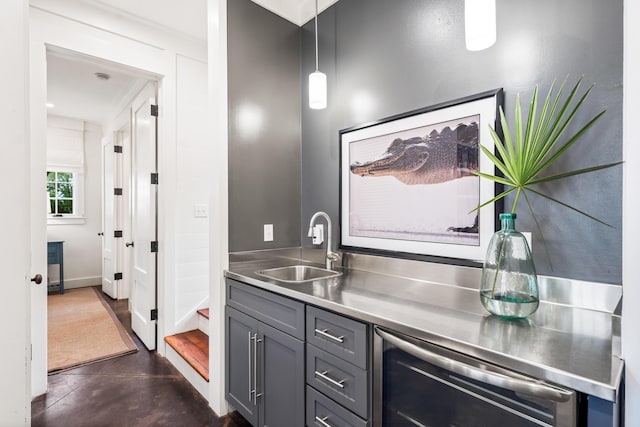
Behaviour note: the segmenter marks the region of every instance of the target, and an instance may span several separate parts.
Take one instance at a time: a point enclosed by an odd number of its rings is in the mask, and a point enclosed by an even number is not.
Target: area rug
[[[66,290],[64,294],[56,294],[48,296],[48,370],[50,374],[89,363],[119,356],[137,351],[137,347],[113,311],[103,299],[98,288],[91,287]]]

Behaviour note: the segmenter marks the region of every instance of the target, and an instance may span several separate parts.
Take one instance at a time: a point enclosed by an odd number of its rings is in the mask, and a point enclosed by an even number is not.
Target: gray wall
[[[583,76],[586,83],[598,83],[576,123],[582,123],[602,109],[609,111],[586,137],[569,151],[555,170],[567,170],[622,160],[622,50],[623,0],[547,0],[497,1],[497,43],[492,47],[482,52],[468,52],[464,45],[463,0],[341,0],[319,16],[320,70],[328,75],[329,94],[328,109],[321,111],[309,110],[306,77],[314,68],[313,20],[303,27],[302,46],[302,237],[309,218],[316,210],[326,210],[337,222],[339,207],[339,150],[338,130],[362,123],[500,87],[504,88],[506,115],[512,120],[516,94],[520,93],[527,106],[534,84],[540,84],[543,95],[554,78]],[[534,256],[539,274],[621,284],[621,251],[622,167],[571,178],[541,188],[553,196],[612,224],[614,228],[605,227],[563,207],[534,196],[531,200],[537,217],[541,223],[553,264],[553,271],[546,259],[541,238],[524,203],[519,201],[517,229],[534,231]],[[513,198],[504,204],[510,208]],[[303,246],[311,244],[303,237]]]
[[[300,246],[301,121],[300,116],[300,28],[248,0],[228,1],[229,161],[229,250],[237,251]],[[263,224],[273,224],[275,241],[263,242]]]

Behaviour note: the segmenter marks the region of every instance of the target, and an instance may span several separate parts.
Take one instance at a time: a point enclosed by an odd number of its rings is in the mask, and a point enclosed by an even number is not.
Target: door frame
[[[44,105],[46,101],[46,49],[53,49],[69,53],[88,56],[97,61],[107,61],[158,83],[158,104],[162,107],[158,119],[158,168],[163,172],[162,195],[158,207],[158,238],[160,245],[157,264],[161,266],[157,276],[158,298],[158,353],[164,356],[166,352],[163,338],[168,325],[172,324],[174,314],[170,296],[175,290],[167,289],[175,270],[175,257],[172,249],[175,226],[171,207],[175,198],[176,190],[175,183],[176,169],[175,160],[177,151],[175,106],[176,102],[176,52],[168,49],[162,49],[124,33],[120,34],[116,31],[108,31],[32,5],[29,10],[30,24],[30,51],[32,60],[30,77],[32,105]],[[47,349],[46,322],[46,292],[45,297],[33,300],[31,307],[31,319],[36,333],[33,338],[33,346]],[[46,352],[34,353],[32,378],[41,380],[32,390],[32,397],[45,394],[47,385]],[[31,133],[34,140],[46,134],[46,114],[42,120],[31,120]],[[103,126],[104,133],[114,130]]]

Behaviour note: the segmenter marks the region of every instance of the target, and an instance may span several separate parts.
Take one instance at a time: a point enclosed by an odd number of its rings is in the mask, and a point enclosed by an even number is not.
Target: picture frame
[[[500,189],[494,182],[474,175],[473,170],[495,175],[495,167],[479,148],[479,143],[494,153],[494,146],[489,124],[500,134],[499,109],[503,104],[503,90],[499,88],[345,129],[340,131],[340,248],[344,250],[460,264],[476,265],[484,259],[489,241],[497,228],[497,214],[503,209],[501,204],[492,203],[476,211],[472,211],[481,203],[492,199]]]

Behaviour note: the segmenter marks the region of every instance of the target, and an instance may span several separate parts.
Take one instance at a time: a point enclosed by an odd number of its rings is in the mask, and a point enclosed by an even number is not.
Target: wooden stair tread
[[[206,309],[201,309],[197,310],[197,313],[202,316],[206,318],[207,319],[209,319],[209,308],[204,308]]]
[[[200,330],[193,330],[187,332],[165,337],[165,341],[197,372],[209,383],[209,336]]]

